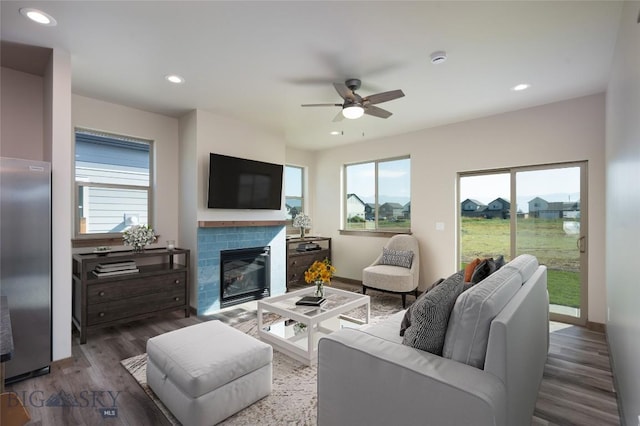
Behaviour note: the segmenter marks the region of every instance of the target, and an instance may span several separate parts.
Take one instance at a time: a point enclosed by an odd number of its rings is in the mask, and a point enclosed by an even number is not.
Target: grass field
[[[548,287],[550,299],[549,303],[578,308],[580,297],[579,262],[579,253],[576,247],[577,235],[566,235],[563,229],[563,219],[532,219],[517,219],[517,246],[516,253],[528,253],[537,257],[540,263],[546,265],[548,269]],[[508,256],[510,244],[510,223],[508,219],[487,219],[463,217],[461,230],[462,254],[463,265],[477,257],[495,257],[501,254]]]

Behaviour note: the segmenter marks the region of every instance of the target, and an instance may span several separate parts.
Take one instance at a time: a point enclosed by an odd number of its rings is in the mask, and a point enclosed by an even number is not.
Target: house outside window
[[[77,237],[94,235],[102,237],[119,235],[132,225],[151,225],[152,190],[151,185],[153,173],[152,160],[153,145],[151,141],[90,131],[83,129],[75,129],[75,194],[76,198],[75,221],[75,233]]]
[[[344,165],[345,188],[344,230],[383,231],[398,231],[402,232],[410,230],[411,217],[410,178],[410,157],[401,157],[348,165]]]
[[[285,202],[286,210],[287,232],[292,233],[299,232],[299,230],[293,228],[292,224],[295,217],[297,215],[304,212],[304,168],[291,165],[285,165]]]

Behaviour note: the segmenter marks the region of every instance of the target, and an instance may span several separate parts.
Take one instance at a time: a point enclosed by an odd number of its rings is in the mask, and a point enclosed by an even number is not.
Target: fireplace
[[[221,250],[220,255],[220,307],[222,308],[254,300],[258,300],[270,296],[270,246],[258,247],[229,250]]]

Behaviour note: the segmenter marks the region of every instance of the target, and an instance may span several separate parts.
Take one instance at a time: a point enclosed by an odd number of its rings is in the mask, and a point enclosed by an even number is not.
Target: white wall
[[[241,210],[207,209],[209,165],[209,154],[214,153],[280,164],[285,164],[285,143],[282,137],[230,118],[224,117],[202,110],[197,110],[197,159],[198,163],[197,214],[197,221],[211,221],[234,220],[238,221],[255,220],[284,220],[286,212],[283,202],[281,210]]]
[[[197,236],[197,222],[198,188],[198,170],[194,165],[198,164],[197,155],[197,112],[194,110],[179,119],[179,166],[180,170],[179,189],[179,225],[180,245],[191,250],[190,266],[193,273],[190,279],[192,284],[190,290],[190,305],[198,307],[197,266],[198,253]]]
[[[338,276],[361,280],[361,272],[379,253],[387,238],[363,236],[340,236],[342,192],[341,177],[343,164],[406,155],[411,155],[412,189],[412,232],[420,240],[421,260],[421,290],[438,278],[447,276],[457,270],[458,260],[456,252],[458,205],[456,193],[457,172],[583,160],[588,160],[589,182],[589,296],[588,321],[603,323],[605,318],[604,255],[604,111],[605,99],[603,93],[576,99],[420,131],[408,134],[325,150],[317,153],[316,174],[323,178],[317,180],[313,188],[315,196],[314,228],[323,235],[332,236],[334,242],[332,255]],[[444,231],[435,231],[435,222],[444,222]]]
[[[71,55],[65,51],[54,49],[46,70],[44,96],[46,107],[45,128],[50,134],[45,135],[47,148],[45,152],[50,158],[52,166],[52,318],[53,360],[63,359],[71,356],[71,282],[72,270],[71,265],[72,211],[72,163],[73,141],[71,129]]]
[[[175,240],[181,245],[178,229],[179,191],[179,124],[177,119],[111,103],[77,95],[73,95],[72,102],[72,113],[73,127],[79,127],[154,141],[154,191],[152,227],[160,236],[156,244],[163,247],[167,240]]]
[[[2,106],[0,110],[1,134],[0,156],[7,157],[41,161],[45,160],[44,150],[43,111],[43,77],[3,67],[0,70],[0,91],[2,95]]]
[[[622,409],[623,423],[630,426],[638,424],[640,417],[640,364],[637,359],[640,352],[640,288],[636,263],[640,246],[640,141],[640,56],[637,51],[640,44],[640,25],[635,21],[640,14],[640,2],[625,2],[607,94],[606,114],[607,126],[606,160],[607,164],[606,185],[607,196],[606,243],[606,270],[607,300],[610,314],[607,324],[607,334],[616,382],[619,402]]]

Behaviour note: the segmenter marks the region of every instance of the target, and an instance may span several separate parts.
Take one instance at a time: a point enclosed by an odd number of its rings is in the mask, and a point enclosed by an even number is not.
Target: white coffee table
[[[310,365],[317,359],[317,347],[319,339],[341,328],[356,327],[369,323],[370,317],[370,300],[369,296],[325,286],[325,298],[328,300],[319,307],[297,305],[294,303],[304,296],[312,296],[314,292],[314,285],[308,288],[259,300],[257,306],[258,335],[260,339],[269,343],[276,349],[301,362]],[[353,318],[343,314],[362,306],[366,307],[364,318]],[[266,325],[262,316],[270,312],[281,316],[276,321]]]

